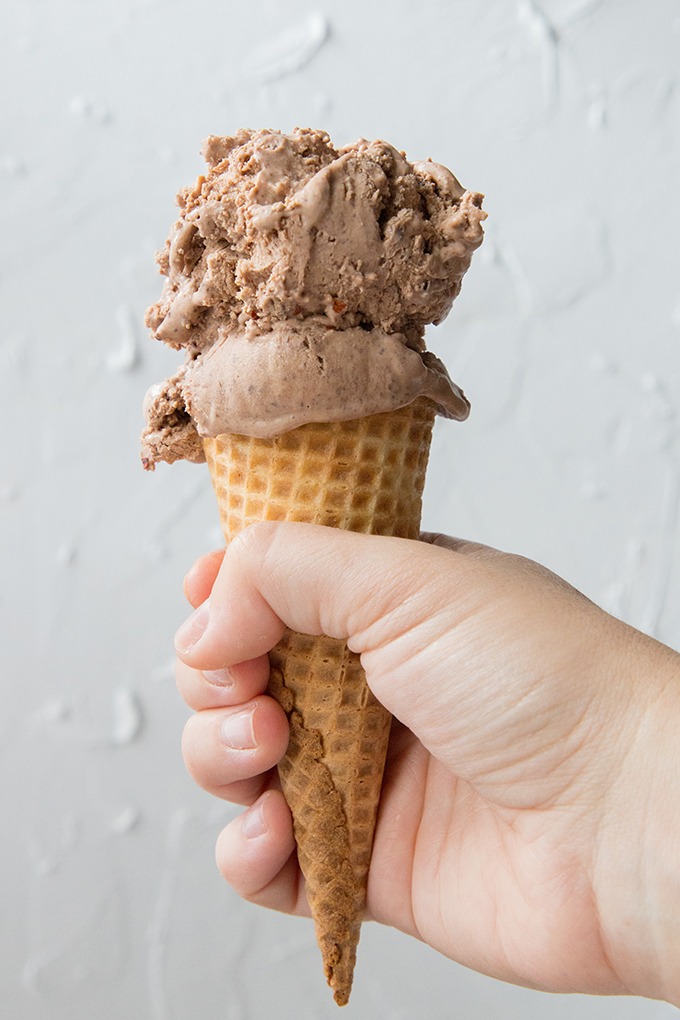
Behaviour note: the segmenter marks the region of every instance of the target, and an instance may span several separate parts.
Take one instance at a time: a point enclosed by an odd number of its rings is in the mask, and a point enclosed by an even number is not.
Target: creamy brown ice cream
[[[464,190],[448,170],[430,161],[411,163],[387,143],[360,141],[337,151],[323,131],[297,130],[291,134],[244,130],[229,138],[210,137],[203,148],[209,171],[177,196],[181,212],[158,262],[167,279],[160,301],[149,309],[146,320],[155,337],[187,353],[184,365],[171,379],[149,391],[145,405],[147,425],[142,437],[143,464],[150,469],[160,460],[204,460],[201,438],[233,433],[269,438],[308,422],[348,420],[405,406],[420,396],[429,396],[445,417],[463,420],[470,406],[439,360],[424,350],[425,325],[441,322],[448,313],[474,251],[482,241],[482,195]]]

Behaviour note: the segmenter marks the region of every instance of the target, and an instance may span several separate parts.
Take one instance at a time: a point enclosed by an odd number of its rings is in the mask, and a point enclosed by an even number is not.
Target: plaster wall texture
[[[680,644],[680,257],[680,6],[673,0],[391,0],[255,0],[243,5],[227,0],[26,0],[4,6],[0,49],[0,296],[0,350],[5,408],[0,489],[2,704],[0,715],[0,1015],[13,1020],[331,1018],[337,1014],[322,977],[310,925],[244,905],[222,882],[213,865],[213,839],[233,811],[195,788],[180,763],[179,740],[186,713],[173,688],[171,634],[186,612],[180,580],[195,556],[220,542],[206,470],[182,464],[146,477],[137,462],[142,394],[178,360],[147,339],[141,316],[160,288],[152,258],[172,219],[174,192],[199,172],[201,139],[242,126],[322,126],[341,144],[362,136],[387,138],[414,158],[434,157],[487,197],[487,237],[450,317],[428,340],[473,400],[469,423],[437,425],[425,505],[424,526],[474,538],[542,560],[607,608],[676,647]],[[675,1015],[661,1003],[543,995],[474,975],[393,931],[366,925],[348,1018],[567,1018],[641,1020]]]

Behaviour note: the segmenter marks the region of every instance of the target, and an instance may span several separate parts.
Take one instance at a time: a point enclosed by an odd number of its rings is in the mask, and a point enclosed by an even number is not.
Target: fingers
[[[234,706],[248,701],[265,691],[269,675],[269,664],[267,656],[263,655],[255,659],[217,670],[201,672],[188,666],[179,659],[176,662],[176,680],[178,689],[186,704],[195,711],[214,708]]]
[[[209,597],[226,551],[222,548],[199,558],[193,565],[187,573],[184,580],[184,593],[191,605],[196,608]]]
[[[270,665],[265,654],[254,659],[205,673],[191,668],[178,658],[176,665],[177,688],[187,705],[201,714],[187,723],[183,739],[183,749],[188,771],[202,787],[224,799],[252,806],[224,830],[216,844],[216,860],[222,875],[243,898],[280,911],[309,915],[303,880],[298,866],[290,812],[281,792],[273,767],[284,752],[288,741],[288,725],[284,715],[270,699],[261,699],[253,716],[253,738],[259,745],[250,751],[223,748],[223,723],[240,714],[205,710],[236,709],[249,713],[248,705],[266,690]],[[195,609],[209,598],[224,557],[223,549],[200,558],[187,573],[184,584],[185,595]]]
[[[304,891],[304,885],[297,860],[290,812],[281,792],[277,790],[268,790],[245,812],[226,827],[218,838],[216,849],[216,862],[223,876],[241,897],[264,906],[283,912],[310,915]]]
[[[244,704],[226,708],[208,709],[197,713],[188,720],[183,734],[182,749],[186,766],[193,779],[208,792],[223,799],[242,804],[251,804],[272,782],[270,771],[285,753],[289,737],[288,723],[284,712],[273,699],[262,695]]]

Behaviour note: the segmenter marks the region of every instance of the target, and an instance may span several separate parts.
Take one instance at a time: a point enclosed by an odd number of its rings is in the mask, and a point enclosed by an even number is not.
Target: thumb
[[[228,546],[208,600],[187,620],[176,636],[176,651],[193,668],[208,669],[234,664],[267,652],[279,641],[285,627],[307,634],[322,634],[347,640],[353,650],[364,653],[420,622],[437,608],[446,579],[447,601],[453,596],[452,588],[470,592],[469,560],[453,546],[445,549],[417,541],[360,534],[314,525],[284,522],[256,523],[239,534]],[[441,557],[445,557],[448,570],[442,570]],[[458,586],[455,582],[456,567],[460,573]]]
[[[458,621],[476,617],[493,597],[482,565],[462,542],[446,547],[410,540],[367,535],[300,523],[269,522],[252,525],[233,540],[226,552],[209,598],[182,627],[176,638],[177,654],[192,668],[211,671],[258,657],[276,645],[286,627],[307,634],[322,634],[346,640],[350,648],[361,655],[373,691],[392,713],[422,734],[430,719],[440,719],[445,693],[451,698],[450,636]],[[458,672],[459,684],[471,673],[469,661],[466,670]]]

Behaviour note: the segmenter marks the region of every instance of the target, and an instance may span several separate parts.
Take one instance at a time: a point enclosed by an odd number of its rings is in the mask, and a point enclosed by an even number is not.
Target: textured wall
[[[1,358],[6,406],[1,477],[3,707],[0,713],[0,1015],[8,1020],[223,1017],[232,1020],[334,1017],[309,925],[242,905],[221,882],[213,866],[213,838],[232,810],[197,790],[183,773],[178,744],[185,714],[172,685],[171,633],[186,612],[179,582],[195,555],[219,542],[216,517],[205,471],[185,464],[144,476],[136,452],[142,392],[177,361],[146,338],[141,315],[160,287],[152,258],[173,216],[173,193],[199,171],[201,138],[242,126],[325,126],[338,143],[382,135],[417,159],[431,155],[487,196],[488,235],[451,317],[429,339],[474,402],[469,423],[438,425],[426,500],[426,526],[473,537],[541,559],[612,610],[671,643],[680,644],[680,421],[680,256],[680,5],[668,0],[390,0],[251,0],[242,7],[229,0],[25,0],[5,6],[0,43]],[[675,1014],[663,1004],[557,997],[511,988],[467,972],[391,931],[365,926],[354,997],[344,1016],[362,1018],[655,1018]]]

